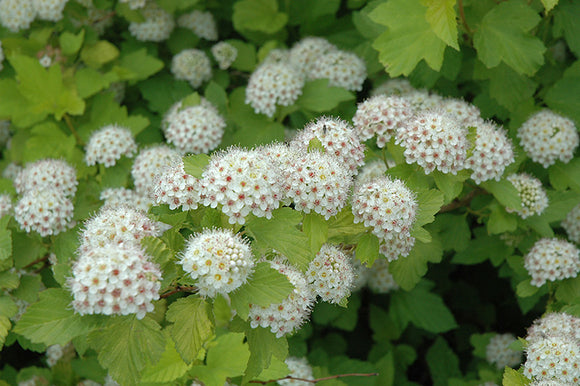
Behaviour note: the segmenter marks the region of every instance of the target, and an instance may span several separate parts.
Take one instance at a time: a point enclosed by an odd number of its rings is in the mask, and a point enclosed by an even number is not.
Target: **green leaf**
[[[430,190],[419,193],[417,197],[418,207],[418,212],[416,216],[414,227],[420,227],[426,224],[432,223],[435,219],[434,215],[437,213],[443,204],[444,200],[444,194],[437,190],[432,189]]]
[[[169,329],[172,337],[175,342],[175,347],[185,362],[190,364],[197,356],[199,351],[207,340],[212,336],[215,328],[210,305],[200,298],[195,296],[187,296],[189,297],[179,299],[170,305],[167,312],[166,317],[168,321],[174,323]]]
[[[438,215],[437,216],[434,225],[439,231],[439,236],[444,250],[454,250],[458,252],[466,249],[471,238],[471,232],[465,215],[455,215],[447,213],[443,213]]]
[[[495,197],[497,201],[507,208],[521,208],[521,199],[517,190],[509,180],[503,179],[499,181],[492,180],[486,181],[479,185],[489,192]]]
[[[458,173],[459,175],[445,174],[437,170],[433,172],[433,176],[436,184],[439,190],[443,193],[445,198],[444,203],[448,203],[460,195],[463,188],[463,182],[469,178],[470,173],[465,171]]]
[[[123,71],[119,71],[120,79],[123,80],[136,81],[146,79],[158,72],[162,69],[164,65],[162,61],[156,57],[148,54],[146,49],[143,48],[127,54],[122,55],[120,61],[120,67]]]
[[[12,325],[12,324],[9,318],[5,316],[1,315],[0,316],[0,349],[2,349],[9,331],[11,329]]]
[[[75,72],[75,82],[80,98],[86,98],[93,95],[102,90],[106,89],[110,84],[109,80],[96,70],[90,67],[86,67],[80,69]]]
[[[71,295],[67,290],[52,288],[39,293],[39,301],[30,305],[25,313],[16,325],[14,331],[24,336],[29,339],[34,343],[42,343],[48,345],[58,344],[64,346],[73,338],[87,333],[91,330],[92,325],[88,320],[75,313],[70,305],[72,301]]]
[[[19,91],[17,82],[13,79],[0,79],[0,99],[3,103],[0,103],[0,119],[10,119],[14,125],[21,127],[28,127],[42,120],[46,117],[46,112],[40,111],[36,113],[32,113],[29,108],[29,102]]]
[[[456,0],[421,0],[421,4],[427,7],[427,11],[425,17],[434,33],[443,41],[448,45],[459,51],[459,47],[457,39],[457,17],[455,9]]]
[[[367,232],[367,230],[363,223],[354,223],[354,216],[352,212],[352,208],[349,206],[345,206],[336,216],[332,217],[327,221],[329,226],[328,237],[329,241],[336,243],[340,243],[355,244],[361,236]]]
[[[379,59],[391,77],[402,75],[409,75],[422,59],[434,70],[439,71],[442,66],[446,44],[434,31],[428,21],[426,16],[428,9],[421,4],[421,0],[391,0],[376,7],[369,15],[374,22],[387,26],[387,30],[374,41],[373,46],[379,53]]]
[[[360,262],[364,264],[369,268],[379,256],[379,246],[380,242],[378,238],[373,234],[369,232],[363,235],[359,240],[356,247],[355,255]]]
[[[574,158],[568,163],[564,164],[558,161],[553,165],[548,168],[549,178],[551,184],[556,190],[563,191],[569,188],[577,192],[580,192],[580,158]]]
[[[580,100],[579,100],[573,96],[580,94],[580,61],[577,60],[565,71],[563,77],[559,80],[549,89],[545,95],[544,100],[551,109],[567,116],[575,121],[577,126],[580,125]]]
[[[554,37],[564,37],[569,48],[578,57],[580,57],[580,26],[577,22],[577,16],[580,11],[580,5],[577,1],[571,0],[560,0],[558,6],[553,13],[554,21],[553,30]],[[556,0],[547,0],[551,2]]]
[[[187,9],[197,4],[199,0],[157,0],[158,5],[162,8],[169,13],[173,14],[175,11]]]
[[[94,331],[89,334],[89,343],[98,353],[98,361],[118,383],[125,385],[137,385],[141,377],[141,372],[148,366],[157,362],[165,350],[166,344],[166,339],[159,325],[149,317],[140,320],[133,316],[111,318],[105,328]]]
[[[558,4],[559,0],[541,0],[543,5],[544,5],[545,11],[546,15],[547,14]]]
[[[12,290],[18,288],[20,281],[19,275],[15,272],[7,271],[2,271],[4,272],[0,272],[0,289]],[[0,314],[2,314],[1,311]],[[10,247],[11,249],[11,244]]]
[[[278,11],[278,4],[276,0],[244,0],[234,3],[232,21],[235,29],[241,33],[245,30],[261,32],[268,34],[273,34],[277,32],[285,26],[288,20],[288,14]]]
[[[426,359],[434,386],[448,386],[450,378],[460,378],[462,375],[459,365],[459,360],[457,356],[449,346],[445,339],[439,336],[427,352]]]
[[[533,97],[538,84],[528,77],[515,71],[504,63],[502,63],[495,67],[490,69],[486,68],[482,63],[476,62],[474,70],[474,79],[490,79],[489,88],[490,96],[496,100],[500,105],[511,111],[516,110],[521,103],[526,100]]]
[[[250,72],[254,70],[257,64],[256,48],[253,44],[239,40],[235,40],[231,39],[225,41],[237,49],[237,54],[236,58],[232,64],[231,63],[231,68],[236,70]]]
[[[487,355],[486,352],[487,347],[492,337],[498,334],[491,332],[493,333],[476,334],[472,334],[470,338],[470,344],[474,347],[473,354],[475,356],[486,360]]]
[[[286,338],[276,338],[275,334],[269,330],[261,327],[255,328],[246,328],[246,336],[250,351],[250,356],[245,374],[246,378],[251,379],[260,374],[263,369],[267,369],[271,364],[274,357],[283,361],[288,356],[288,343]]]
[[[501,206],[497,204],[490,205],[491,211],[487,224],[487,229],[490,234],[501,234],[507,232],[514,232],[517,228],[518,222],[518,218],[516,214],[512,213],[507,213],[505,209]]]
[[[420,280],[426,273],[428,269],[428,262],[436,263],[441,261],[443,253],[442,246],[438,239],[433,239],[431,243],[424,243],[419,241],[415,241],[415,245],[407,257],[401,257],[397,260],[389,263],[389,270],[396,282],[405,290],[411,290]]]
[[[515,370],[507,366],[506,366],[504,370],[502,382],[502,386],[526,386],[531,384],[531,380],[522,374]]]
[[[206,167],[209,162],[210,158],[207,154],[198,154],[196,155],[191,155],[183,157],[184,167],[185,172],[190,175],[198,179],[202,178],[202,174]]]
[[[516,293],[518,296],[523,298],[532,296],[538,292],[539,289],[540,288],[531,284],[531,279],[527,279],[519,283],[516,288]]]
[[[470,241],[466,249],[458,253],[453,257],[452,262],[456,264],[472,265],[481,263],[488,259],[499,256],[504,258],[510,255],[511,251],[506,246],[504,242],[497,236],[492,236],[484,234],[485,235],[480,235]]]
[[[12,256],[12,246],[13,248],[12,239],[12,230],[6,229],[6,225],[3,220],[0,227],[0,263],[9,260]],[[4,216],[4,218],[8,219],[8,216]]]
[[[99,68],[105,64],[110,62],[116,59],[119,55],[119,50],[116,46],[109,42],[104,40],[101,40],[96,43],[85,45],[80,54],[81,58],[86,65],[93,68]]]
[[[280,303],[293,291],[294,287],[288,280],[285,275],[270,267],[270,263],[262,262],[257,264],[254,272],[248,281],[230,295],[232,306],[244,320],[247,318],[249,311],[249,304],[254,304],[266,307],[270,305]]]
[[[575,277],[577,278],[572,278],[560,281],[558,287],[556,291],[556,298],[560,301],[567,303],[573,303],[580,298],[580,276]]]
[[[164,383],[170,383],[185,375],[189,367],[182,359],[175,348],[176,343],[170,338],[172,337],[166,335],[166,341],[165,350],[156,364],[151,366],[147,366],[141,379],[141,382]]]
[[[76,145],[76,139],[71,135],[66,135],[56,123],[48,121],[37,125],[32,128],[30,133],[31,135],[26,142],[26,146],[22,158],[23,161],[28,162],[46,158],[63,158],[68,160],[72,159]]]
[[[296,227],[302,220],[302,214],[290,208],[285,207],[273,211],[272,215],[272,219],[254,217],[250,217],[246,224],[246,228],[257,243],[276,250],[286,257],[291,263],[303,271],[306,271],[310,262],[312,253],[309,247],[309,239],[307,235],[300,231]]]
[[[513,0],[515,1],[502,2],[489,11],[483,18],[473,37],[474,46],[477,51],[478,57],[488,68],[495,67],[503,62],[520,74],[532,75],[544,64],[544,55],[545,48],[541,40],[528,32],[537,25],[541,19],[536,12],[522,0]]]
[[[205,89],[204,96],[208,101],[218,108],[218,111],[223,115],[227,115],[228,111],[228,97],[226,92],[223,87],[214,81],[210,81]]]
[[[316,80],[306,82],[302,90],[302,94],[298,98],[295,103],[298,106],[305,110],[316,112],[324,112],[329,111],[337,107],[340,103],[356,99],[353,93],[341,87],[328,86],[329,79],[318,79]]]
[[[412,290],[408,292],[403,290],[392,293],[389,313],[398,321],[401,326],[406,326],[410,321],[417,327],[433,333],[442,333],[458,327],[452,314],[444,303],[440,296],[429,292],[427,282],[417,286]]]
[[[324,217],[314,212],[304,215],[303,226],[303,231],[308,237],[310,241],[309,246],[313,256],[316,255],[322,246],[328,239],[328,224],[324,218]]]
[[[138,83],[138,87],[143,97],[148,103],[150,109],[156,112],[163,114],[168,111],[172,105],[191,93],[192,91],[191,87],[185,82],[176,80],[174,77],[168,74],[160,74],[144,81]]]
[[[59,44],[64,55],[69,56],[75,55],[80,49],[83,43],[85,35],[85,30],[83,29],[76,35],[70,32],[66,31],[62,33],[59,37]]]

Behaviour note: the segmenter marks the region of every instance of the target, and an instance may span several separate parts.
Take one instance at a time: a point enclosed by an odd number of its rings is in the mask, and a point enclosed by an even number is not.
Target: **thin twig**
[[[197,287],[191,286],[176,286],[175,288],[161,295],[160,294],[160,298],[166,298],[170,296],[179,292],[197,292]]]
[[[64,114],[63,117],[67,125],[67,126],[72,133],[76,140],[78,145],[83,146],[85,145],[83,141],[80,137],[77,131],[76,131],[68,114]]]
[[[349,374],[341,374],[329,376],[312,380],[308,379],[292,377],[293,376],[287,376],[283,378],[276,379],[265,381],[253,380],[248,382],[251,383],[263,384],[265,385],[272,382],[276,382],[282,380],[294,380],[306,382],[315,384],[322,381],[340,378],[347,377],[354,377],[352,376],[361,377],[365,377],[378,376],[380,373],[351,373]]]
[[[461,20],[468,34],[470,35],[474,32],[473,31],[469,26],[467,22],[464,10],[463,4],[463,0],[458,0],[458,7]]]
[[[49,254],[47,254],[37,259],[23,267],[23,269],[26,269],[31,267],[41,262],[48,260],[49,256]]]
[[[439,213],[443,213],[451,211],[457,208],[467,206],[475,196],[479,195],[483,193],[483,191],[479,189],[478,189],[470,191],[466,196],[461,199],[457,199],[446,205],[442,206],[440,210],[439,209]]]

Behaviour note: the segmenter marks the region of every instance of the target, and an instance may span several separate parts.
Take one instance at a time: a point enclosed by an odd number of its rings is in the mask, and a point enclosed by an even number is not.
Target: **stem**
[[[266,381],[262,381],[256,380],[249,381],[249,383],[254,383],[261,384],[265,385],[272,382],[276,382],[282,380],[294,380],[306,382],[315,384],[322,381],[335,379],[339,378],[356,376],[359,377],[365,377],[378,376],[380,373],[352,373],[348,374],[342,374],[329,376],[327,377],[319,378],[312,380],[300,378],[296,378],[291,376],[287,376],[283,378],[275,379]]]
[[[47,254],[37,259],[23,267],[25,269],[29,268],[41,262],[47,261],[49,257],[49,254]]]
[[[78,133],[75,129],[69,116],[67,115],[69,114],[64,114],[63,117],[67,125],[67,126],[72,133],[76,140],[78,145],[83,146],[85,145]]]
[[[446,205],[442,206],[438,213],[442,213],[451,211],[457,208],[462,207],[469,205],[469,204],[474,197],[483,193],[480,189],[470,191],[466,196],[461,199],[456,199],[450,203]]]
[[[460,17],[461,20],[464,27],[469,35],[473,34],[473,31],[469,26],[466,19],[463,4],[463,0],[458,0],[458,6]]]
[[[170,296],[179,292],[197,292],[197,288],[193,286],[181,286],[177,285],[174,289],[168,291],[161,295],[160,294],[160,298],[166,298]]]

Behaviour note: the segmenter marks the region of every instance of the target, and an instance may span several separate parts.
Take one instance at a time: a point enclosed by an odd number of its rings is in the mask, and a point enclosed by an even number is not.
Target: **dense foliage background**
[[[360,375],[319,381],[321,385],[434,385],[529,384],[518,365],[505,369],[487,361],[486,347],[494,335],[508,333],[524,338],[533,322],[547,312],[565,312],[580,318],[580,278],[574,277],[534,286],[523,259],[540,238],[568,238],[560,223],[580,201],[580,162],[577,149],[569,162],[557,161],[547,167],[532,160],[519,143],[518,130],[533,113],[548,108],[580,124],[580,3],[573,0],[347,0],[242,0],[238,1],[148,0],[145,9],[139,1],[25,0],[0,0],[0,110],[2,151],[0,189],[15,208],[23,193],[14,189],[15,169],[45,158],[63,159],[75,168],[79,187],[71,198],[75,210],[64,230],[48,236],[24,229],[8,208],[0,220],[0,384],[47,384],[66,385],[117,382],[121,384],[190,384],[194,379],[212,386],[222,386],[226,380],[239,385],[282,378],[290,373],[284,362],[288,356],[307,357],[315,378],[356,373]],[[86,164],[86,146],[95,131],[112,123],[128,128],[140,150],[166,141],[162,120],[175,102],[196,106],[203,97],[215,106],[227,125],[216,152],[234,145],[250,148],[290,138],[310,122],[326,114],[351,123],[359,104],[376,93],[387,80],[405,77],[415,89],[471,102],[483,117],[505,127],[516,157],[499,179],[476,183],[468,173],[426,173],[419,165],[405,162],[402,148],[391,141],[381,149],[374,138],[366,140],[365,163],[379,160],[390,166],[387,175],[402,179],[417,196],[418,212],[412,235],[417,239],[411,253],[387,264],[395,284],[388,294],[362,287],[337,304],[318,301],[309,319],[296,334],[279,337],[266,328],[253,328],[248,320],[249,304],[269,305],[285,299],[293,287],[285,277],[265,265],[239,290],[227,296],[205,297],[196,293],[196,282],[176,264],[189,236],[206,228],[222,228],[242,233],[258,258],[277,249],[303,272],[324,243],[333,243],[370,266],[380,256],[378,239],[361,223],[355,223],[349,204],[329,218],[285,207],[275,210],[272,219],[251,216],[246,224],[232,224],[218,209],[202,205],[187,212],[159,204],[148,209],[150,218],[173,226],[161,236],[146,236],[141,244],[162,270],[161,297],[144,319],[129,316],[79,315],[71,305],[73,298],[67,280],[78,257],[82,225],[103,206],[101,193],[109,188],[135,188],[132,172],[133,158],[124,157],[110,167]],[[247,82],[272,50],[292,48],[304,38],[322,37],[342,51],[353,53],[363,60],[367,73],[360,88],[334,84],[326,76],[306,80],[297,98],[269,115],[255,111],[246,101]],[[509,209],[521,207],[521,197],[506,175],[524,172],[540,179],[550,205],[540,214],[523,218]],[[194,48],[204,51],[210,59],[211,74],[190,82],[178,77],[172,61],[181,51]],[[210,12],[218,35],[201,23],[188,26],[173,21],[196,10]],[[146,32],[136,33],[129,27],[147,20],[152,2],[169,15]],[[185,172],[200,179],[209,156],[185,155]],[[222,64],[212,48],[218,41],[229,43],[238,52],[230,66]],[[65,4],[61,16],[52,21],[38,10]],[[46,348],[62,346],[55,364]],[[524,339],[509,346],[514,350],[526,350]],[[317,151],[323,145],[313,140],[309,151]],[[469,152],[476,151],[472,129]]]

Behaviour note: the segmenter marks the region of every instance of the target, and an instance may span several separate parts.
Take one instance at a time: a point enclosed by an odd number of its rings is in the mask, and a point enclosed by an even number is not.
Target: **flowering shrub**
[[[580,207],[579,108],[580,6],[575,0],[374,0],[226,0],[0,0],[0,385],[248,385],[252,384],[360,386],[365,385],[577,385],[580,381]]]

